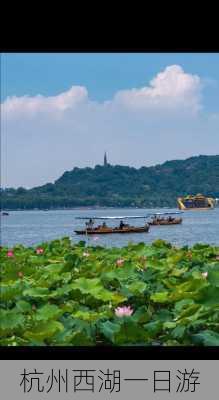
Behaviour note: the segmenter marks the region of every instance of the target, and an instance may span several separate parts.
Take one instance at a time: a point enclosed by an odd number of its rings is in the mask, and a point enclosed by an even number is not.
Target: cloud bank
[[[153,109],[175,110],[179,107],[184,107],[192,112],[197,112],[200,108],[200,95],[201,83],[200,78],[196,75],[192,75],[185,73],[181,67],[177,65],[167,66],[164,71],[158,74],[155,78],[151,80],[150,85],[137,89],[125,90],[117,92],[112,100],[104,103],[105,108],[109,108],[113,106],[117,107],[121,106],[129,110],[140,110],[145,111]],[[18,97],[15,96],[7,98],[3,105],[3,112],[8,113],[10,118],[19,114],[34,115],[41,112],[47,113],[54,112],[63,112],[76,108],[81,105],[85,104],[92,103],[89,99],[87,89],[82,86],[72,86],[69,90],[58,95],[47,97],[39,95],[32,97],[28,96]]]
[[[82,86],[72,86],[69,90],[54,96],[37,96],[8,97],[2,105],[2,138],[3,160],[2,182],[4,186],[23,186],[30,187],[52,181],[59,177],[61,173],[76,166],[94,165],[101,162],[105,150],[110,152],[110,162],[137,166],[155,164],[169,159],[182,158],[196,154],[215,154],[216,148],[219,144],[218,135],[218,114],[209,115],[203,110],[202,101],[202,82],[199,76],[187,73],[178,65],[172,65],[167,67],[153,78],[147,86],[118,91],[111,100],[100,103],[90,99],[87,89]]]

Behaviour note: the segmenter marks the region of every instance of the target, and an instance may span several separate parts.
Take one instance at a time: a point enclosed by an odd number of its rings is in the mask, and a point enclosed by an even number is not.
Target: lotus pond
[[[83,242],[74,244],[66,237],[61,239],[41,244],[35,247],[25,247],[19,244],[12,248],[2,247],[0,252],[1,262],[1,282],[0,345],[5,346],[89,346],[102,345],[189,346],[199,345],[204,346],[219,345],[219,247],[202,244],[197,244],[190,248],[186,247],[177,248],[166,242],[158,240],[149,245],[142,243],[130,244],[122,248],[107,248],[100,246],[90,246]]]

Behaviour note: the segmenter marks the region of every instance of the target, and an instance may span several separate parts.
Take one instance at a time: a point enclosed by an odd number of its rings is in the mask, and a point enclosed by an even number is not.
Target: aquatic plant
[[[25,247],[17,244],[12,250],[2,246],[0,254],[1,259],[0,344],[7,346],[32,346],[40,345],[59,346],[72,346],[105,344],[112,345],[152,345],[157,344],[169,346],[219,345],[219,248],[205,244],[197,244],[191,248],[185,247],[177,248],[159,239],[150,245],[142,243],[128,245],[122,248],[109,248],[87,245],[83,242],[74,245],[68,237],[40,244],[36,247]]]

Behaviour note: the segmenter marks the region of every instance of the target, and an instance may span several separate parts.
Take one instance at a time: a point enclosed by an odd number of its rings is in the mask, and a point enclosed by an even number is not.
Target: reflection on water
[[[101,209],[97,210],[69,210],[47,211],[15,211],[8,213],[11,215],[1,217],[1,241],[3,245],[11,246],[17,243],[21,243],[27,246],[69,235],[73,241],[85,240],[85,236],[81,236],[74,234],[74,229],[83,227],[84,222],[74,218],[80,216],[97,216],[146,215],[147,213],[163,211],[175,211],[177,210],[147,209]],[[89,238],[89,243],[107,246],[123,246],[130,242],[142,242],[149,243],[159,238],[166,240],[176,245],[191,245],[200,242],[219,245],[219,207],[213,210],[203,211],[187,211],[182,215],[183,221],[182,225],[162,226],[151,226],[149,233],[140,233],[108,235],[102,235],[98,236],[98,240],[92,237]],[[141,225],[144,220],[143,219],[127,221],[132,224]],[[110,221],[108,224],[112,226],[119,223],[118,219],[117,222]]]

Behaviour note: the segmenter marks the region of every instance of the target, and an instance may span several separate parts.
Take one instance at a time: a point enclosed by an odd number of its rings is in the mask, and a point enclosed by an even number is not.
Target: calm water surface
[[[177,210],[157,209],[150,210],[144,209],[106,209],[102,210],[67,210],[45,211],[11,211],[9,216],[1,216],[1,244],[9,247],[19,243],[23,244],[27,246],[36,244],[65,236],[70,236],[74,242],[81,240],[85,240],[85,236],[81,236],[74,234],[74,229],[83,227],[84,222],[76,219],[77,216],[100,216],[145,215],[152,212],[167,211],[175,211]],[[187,211],[182,214],[183,222],[181,225],[171,226],[151,226],[149,233],[122,234],[112,235],[99,235],[96,241],[93,236],[89,238],[89,243],[107,246],[123,246],[128,244],[128,242],[142,242],[149,243],[159,238],[166,240],[176,245],[191,245],[200,242],[219,245],[219,207],[213,210],[203,211]],[[133,224],[140,225],[145,221],[141,219],[126,221]],[[109,225],[113,226],[116,222],[109,221]]]

